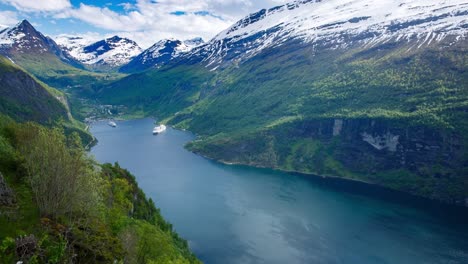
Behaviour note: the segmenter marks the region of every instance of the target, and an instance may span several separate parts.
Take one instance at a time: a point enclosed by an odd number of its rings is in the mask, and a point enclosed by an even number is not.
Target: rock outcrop
[[[466,183],[466,166],[463,136],[459,131],[431,128],[424,126],[407,124],[401,120],[361,118],[363,119],[329,119],[303,120],[258,133],[253,133],[233,138],[203,142],[199,141],[188,145],[195,152],[229,163],[243,164],[260,167],[267,167],[284,170],[363,181],[439,201],[468,206]]]

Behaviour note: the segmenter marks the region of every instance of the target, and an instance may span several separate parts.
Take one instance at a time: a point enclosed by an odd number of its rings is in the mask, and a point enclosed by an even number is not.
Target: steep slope
[[[207,43],[173,60],[162,68],[131,76],[102,90],[101,98],[108,103],[138,105],[150,114],[155,114],[180,127],[192,130],[201,138],[188,146],[191,150],[221,161],[365,181],[429,198],[451,203],[466,204],[468,196],[468,86],[467,56],[468,4],[460,1],[397,1],[326,0],[320,1],[300,1],[255,13],[243,19]],[[172,79],[163,76],[177,76]]]
[[[71,57],[67,52],[63,50],[50,38],[37,31],[28,21],[24,20],[15,27],[3,29],[0,33],[0,54],[8,58],[14,63],[19,65],[30,73],[51,86],[58,88],[65,88],[69,86],[84,86],[94,84],[115,77],[110,77],[106,74],[99,74],[84,70],[82,64]]]
[[[201,90],[199,94],[211,94],[190,108],[176,114],[172,122],[208,137],[191,145],[191,149],[207,156],[229,162],[330,176],[337,176],[369,182],[427,197],[463,204],[468,193],[467,164],[468,99],[466,66],[467,42],[463,42],[442,53],[437,48],[415,53],[405,53],[406,47],[395,48],[352,54],[347,53],[337,57],[335,53],[311,57],[307,57],[307,50],[303,50],[281,54],[275,49],[268,57],[255,59],[245,63],[240,69],[223,73],[215,79],[216,86],[211,86],[209,90]]]
[[[24,20],[12,28],[6,28],[0,32],[0,54],[11,57],[15,57],[21,54],[35,54],[39,56],[52,54],[58,57],[62,61],[68,64],[79,67],[81,65],[76,61],[67,53],[62,50],[55,42],[55,41],[37,31],[27,20]]]
[[[129,39],[116,36],[95,42],[91,43],[82,38],[66,37],[63,36],[57,39],[60,46],[69,51],[70,55],[84,64],[94,69],[103,70],[115,69],[129,62],[134,57],[140,54],[142,50],[137,43]]]
[[[6,58],[0,56],[0,112],[9,116],[18,121],[35,121],[41,123],[51,122],[59,118],[68,119],[66,106],[59,101],[60,95],[57,91],[55,95],[51,94],[52,90],[46,88],[35,80],[35,79],[13,64]]]
[[[231,63],[243,61],[256,55],[269,48],[289,45],[293,42],[307,43],[312,47],[311,52],[319,52],[324,49],[345,49],[351,47],[365,46],[369,47],[383,43],[392,42],[417,41],[411,48],[420,48],[445,39],[449,43],[466,37],[468,22],[466,18],[468,11],[468,2],[464,1],[413,0],[409,1],[373,0],[327,0],[323,1],[313,0],[302,0],[269,9],[263,9],[246,17],[219,34],[207,44],[194,50],[192,55],[187,59],[194,62],[202,61],[214,68],[225,63]]]
[[[46,127],[32,123],[19,124],[0,113],[0,211],[0,241],[2,245],[0,249],[0,263],[34,262],[41,263],[200,263],[189,249],[188,243],[173,230],[172,225],[164,219],[152,199],[148,199],[137,183],[135,177],[116,163],[99,165],[83,148],[75,135],[64,135],[62,129],[55,127]]]
[[[127,64],[120,68],[120,71],[129,73],[142,71],[154,67],[159,67],[166,64],[173,59],[174,59],[202,44],[203,40],[200,38],[196,38],[194,39],[182,41],[173,39],[168,39],[159,41],[149,48],[133,59]]]

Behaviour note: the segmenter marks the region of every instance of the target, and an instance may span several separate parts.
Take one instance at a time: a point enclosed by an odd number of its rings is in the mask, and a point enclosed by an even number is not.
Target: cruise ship
[[[161,125],[154,127],[153,131],[153,135],[156,135],[161,133],[165,131],[166,130],[166,126],[162,124]]]
[[[109,120],[108,125],[112,127],[116,127],[117,125],[114,121],[110,121]]]

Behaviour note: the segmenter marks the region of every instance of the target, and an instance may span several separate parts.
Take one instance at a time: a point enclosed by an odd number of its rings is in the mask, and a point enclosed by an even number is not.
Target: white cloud
[[[141,12],[137,11],[131,11],[123,15],[117,13],[113,11],[106,7],[102,8],[97,7],[83,4],[80,4],[80,8],[68,10],[64,15],[68,15],[71,17],[82,20],[95,26],[99,28],[115,31],[123,30],[128,31],[136,31],[144,29],[150,23],[146,20],[149,18],[144,16]]]
[[[10,11],[0,11],[0,27],[6,27],[14,25],[14,24],[18,23],[18,18],[16,12]]]
[[[119,6],[122,6],[125,11],[129,11],[134,9],[136,7],[132,4],[127,2],[123,3],[117,5]]]
[[[173,37],[179,39],[186,39],[196,37],[201,37],[208,40],[243,17],[262,8],[267,8],[278,4],[287,0],[163,0],[138,0],[134,3],[125,3],[119,4],[125,10],[121,13],[111,10],[112,6],[103,6],[99,7],[81,3],[78,7],[71,7],[69,0],[0,0],[14,5],[17,9],[28,12],[40,12],[55,19],[77,19],[85,22],[95,27],[109,31],[111,36],[117,34],[121,36],[130,38],[136,41],[144,48],[148,47],[160,39]],[[174,12],[183,12],[183,15],[174,15]],[[61,12],[53,12],[59,10]]]
[[[149,0],[138,0],[133,9],[122,14],[113,11],[107,7],[98,7],[84,4],[80,4],[79,8],[72,8],[54,15],[55,18],[72,18],[81,20],[99,28],[108,30],[125,37],[132,38],[145,48],[153,44],[158,40],[171,37],[179,39],[184,39],[196,37],[202,37],[206,40],[210,39],[217,33],[231,25],[240,16],[218,12],[223,6],[230,7],[234,4],[239,4],[243,3],[247,0],[230,0],[225,2],[212,0],[198,1],[188,1],[160,0],[156,3]],[[172,13],[177,11],[182,11],[187,14],[178,17]],[[197,15],[196,12],[208,12],[212,15]]]
[[[81,32],[83,33],[71,34],[72,33],[62,34],[56,35],[54,38],[58,44],[63,44],[70,41],[68,39],[72,37],[75,38],[82,38],[80,39],[75,39],[74,42],[80,45],[88,45],[92,43],[96,42],[105,38],[111,37],[111,35],[102,35],[98,33],[94,32]]]
[[[17,9],[21,11],[32,12],[45,12],[58,11],[66,9],[72,6],[69,0],[0,0],[1,2],[9,4],[13,6]]]

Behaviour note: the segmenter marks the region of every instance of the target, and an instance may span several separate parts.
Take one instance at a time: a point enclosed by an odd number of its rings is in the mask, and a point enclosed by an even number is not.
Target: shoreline
[[[324,175],[290,170],[286,170],[278,168],[273,168],[265,166],[241,163],[239,162],[230,162],[220,159],[210,157],[199,152],[195,152],[185,148],[192,153],[199,156],[220,164],[228,166],[235,166],[258,169],[265,170],[270,170],[276,172],[299,176],[314,180],[330,183],[341,183],[351,185],[361,185],[361,186],[373,188],[372,190],[366,190],[370,193],[377,191],[382,190],[388,194],[392,193],[398,195],[405,196],[407,197],[395,197],[395,202],[399,198],[409,198],[414,200],[415,205],[419,205],[422,203],[429,203],[433,207],[438,207],[449,211],[456,210],[460,210],[464,212],[468,215],[468,205],[460,203],[449,203],[417,195],[383,186],[379,184],[357,179],[346,178],[333,175]]]
[[[86,145],[85,148],[86,151],[90,151],[98,142],[97,138],[91,133],[91,127],[96,123],[103,122],[107,122],[113,120],[114,120],[118,122],[122,122],[134,120],[144,119],[148,118],[153,120],[154,121],[158,120],[156,118],[152,116],[147,116],[149,117],[128,118],[122,118],[124,117],[116,118],[102,118],[83,121],[86,125],[86,130],[93,138],[93,140]]]
[[[380,233],[402,238],[402,244],[407,239],[397,227],[401,224],[415,226],[421,223],[431,231],[433,227],[432,222],[437,223],[434,233],[438,235],[441,229],[447,226],[449,231],[454,230],[461,235],[467,218],[465,212],[457,214],[415,207],[412,203],[381,199],[346,184],[349,191],[338,189],[332,184],[318,184],[298,176],[274,172],[274,170],[259,170],[252,166],[245,166],[224,160],[216,161],[195,152],[190,152],[182,146],[195,139],[192,133],[169,129],[162,140],[149,136],[147,131],[151,125],[151,119],[120,123],[121,130],[113,130],[104,123],[96,123],[93,130],[102,143],[110,148],[97,150],[96,154],[101,153],[100,157],[109,161],[122,159],[121,165],[134,171],[140,184],[145,182],[146,194],[150,197],[161,197],[159,204],[164,216],[171,216],[178,221],[170,221],[177,227],[182,227],[190,233],[194,229],[201,235],[191,239],[201,245],[206,241],[211,242],[212,237],[206,235],[206,231],[213,227],[212,223],[216,223],[216,232],[222,244],[228,234],[221,233],[231,230],[225,226],[242,226],[247,234],[253,237],[257,234],[250,234],[254,225],[247,223],[258,214],[274,217],[280,215],[286,226],[284,230],[285,234],[302,234],[306,231],[320,235],[327,234],[328,230],[314,228],[326,224],[330,224],[330,230],[345,231],[347,221],[357,225],[349,227],[358,231],[366,223]],[[201,227],[190,221],[191,217],[204,223]],[[260,235],[269,234],[270,228],[259,230]],[[291,216],[297,216],[298,222],[288,222]],[[300,244],[306,249],[310,241],[306,240]],[[381,188],[364,187],[378,193]],[[267,221],[270,226],[274,228],[277,222]],[[211,214],[206,214],[199,208],[204,208]],[[114,153],[125,153],[116,157]],[[385,236],[378,241],[388,240]],[[427,219],[432,221],[426,226]],[[373,232],[369,237],[374,240]],[[239,165],[243,167],[226,167]],[[312,177],[322,179],[327,177]]]
[[[309,173],[291,170],[287,170],[278,168],[273,168],[256,164],[246,164],[239,162],[231,162],[208,156],[199,152],[194,151],[187,149],[186,145],[191,142],[198,139],[198,135],[189,130],[183,130],[173,126],[169,126],[173,129],[190,133],[195,136],[195,139],[187,143],[184,147],[187,151],[211,161],[228,166],[240,166],[250,168],[270,170],[275,172],[279,172],[304,177],[311,179],[326,181],[330,183],[334,181],[349,184],[358,184],[373,188],[373,190],[368,190],[368,192],[372,192],[374,190],[383,190],[388,193],[392,192],[393,193],[399,195],[410,197],[418,203],[425,202],[431,203],[433,206],[440,207],[452,207],[455,209],[462,210],[468,213],[468,204],[460,203],[450,203],[425,197],[394,189],[375,183],[359,179],[346,178],[334,175],[330,175],[315,173]],[[154,121],[158,120],[153,116],[147,116],[145,117],[114,119],[118,121],[128,121],[148,118]],[[108,118],[97,120],[93,120],[89,125],[89,129],[93,123],[111,120]],[[93,143],[90,147],[89,150],[98,143],[93,134]]]

